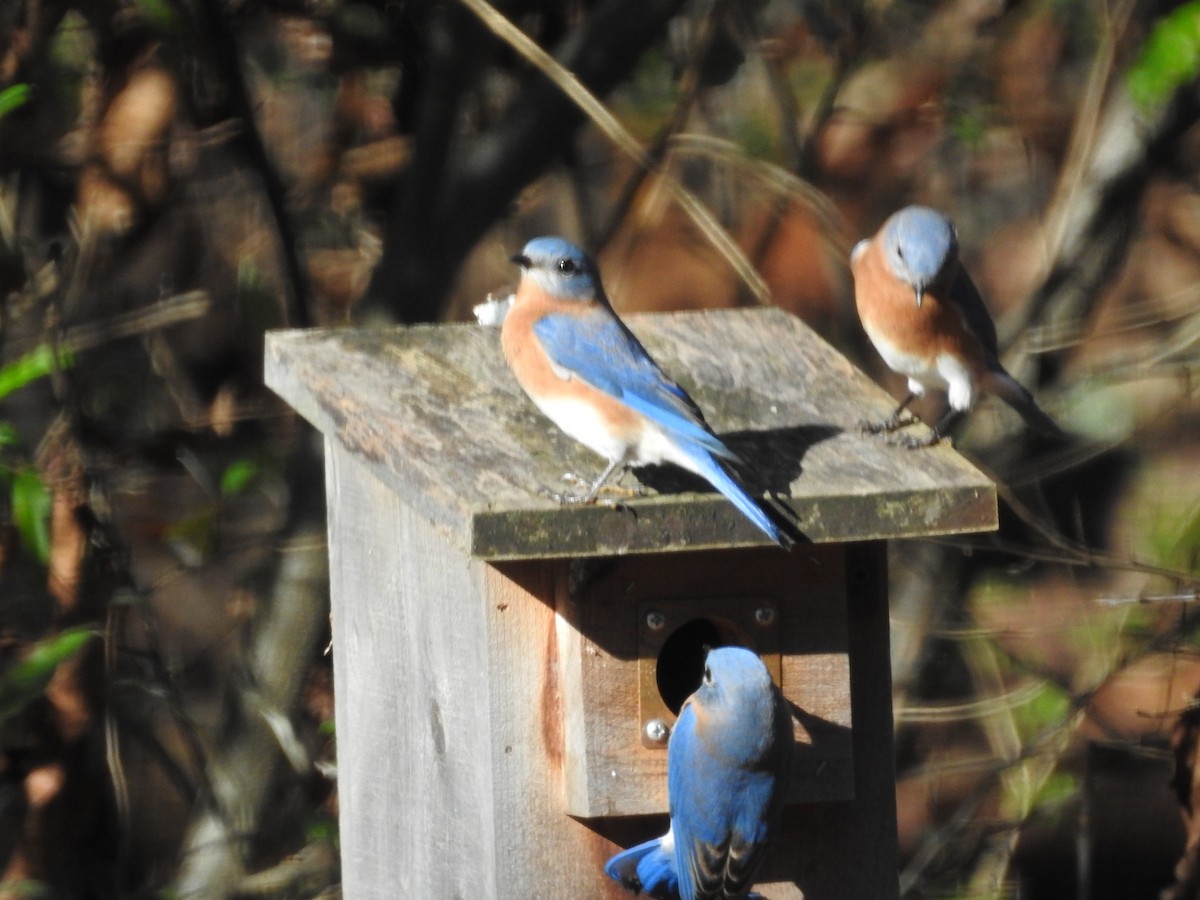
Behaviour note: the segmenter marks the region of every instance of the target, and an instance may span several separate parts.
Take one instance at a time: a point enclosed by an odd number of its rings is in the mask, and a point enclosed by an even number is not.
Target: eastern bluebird
[[[999,360],[996,328],[976,286],[960,262],[955,228],[946,216],[928,207],[909,206],[893,214],[874,237],[858,242],[851,254],[857,308],[867,335],[888,366],[908,379],[908,394],[886,421],[863,426],[868,432],[892,432],[913,422],[899,418],[908,404],[931,386],[948,392],[949,409],[925,440],[908,438],[903,443],[910,448],[937,444],[954,418],[970,409],[977,394],[986,391],[996,394],[1013,407],[1033,430],[1051,437],[1063,437],[1061,430],[1037,405],[1030,393],[1006,371]]]
[[[772,540],[786,548],[795,542],[725,466],[744,464],[710,429],[697,406],[682,388],[666,376],[611,308],[593,261],[579,248],[560,238],[546,237],[533,239],[513,259],[523,271],[511,309],[504,319],[501,336],[504,354],[518,382],[538,408],[564,432],[608,460],[608,465],[584,495],[558,495],[561,502],[593,503],[613,472],[620,468],[671,462],[706,479]]]
[[[708,652],[701,686],[685,701],[668,744],[668,791],[671,825],[666,835],[617,854],[605,865],[605,873],[626,887],[665,900],[727,900],[750,897],[749,889],[777,828],[791,769],[794,740],[789,708],[758,655],[741,647],[722,647]]]

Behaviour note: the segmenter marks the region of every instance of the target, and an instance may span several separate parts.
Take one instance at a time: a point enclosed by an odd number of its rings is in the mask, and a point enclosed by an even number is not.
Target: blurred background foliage
[[[615,305],[624,312],[774,303],[800,316],[898,395],[902,387],[867,346],[852,310],[847,251],[901,204],[925,202],[955,217],[965,258],[997,317],[1008,365],[1075,436],[1067,447],[1038,444],[1001,408],[986,401],[956,436],[957,446],[996,478],[1004,505],[998,534],[894,545],[891,588],[903,894],[908,897],[1200,897],[1200,826],[1194,822],[1200,641],[1192,608],[1200,575],[1200,94],[1200,3],[1096,0],[445,0],[16,0],[0,4],[0,793],[0,896],[336,896],[336,809],[320,451],[309,432],[261,386],[261,338],[268,327],[467,319],[471,306],[514,281],[506,258],[533,234],[565,233],[597,253]]]

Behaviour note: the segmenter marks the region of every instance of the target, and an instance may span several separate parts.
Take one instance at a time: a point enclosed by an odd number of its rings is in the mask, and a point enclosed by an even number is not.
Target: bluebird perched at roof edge
[[[668,791],[671,825],[666,835],[613,856],[605,866],[605,873],[628,888],[662,900],[730,900],[753,897],[749,890],[777,829],[791,770],[794,741],[790,710],[760,658],[743,647],[724,647],[711,650],[706,659],[702,684],[684,703],[668,744]]]
[[[1030,393],[1005,370],[999,359],[996,328],[980,294],[959,259],[955,227],[945,215],[928,207],[908,206],[893,214],[874,237],[858,242],[851,254],[857,309],[867,335],[890,369],[908,378],[908,394],[886,421],[863,426],[868,432],[892,432],[915,421],[900,419],[903,410],[929,387],[947,391],[950,410],[933,426],[931,436],[924,440],[909,438],[903,442],[911,448],[936,444],[955,417],[971,408],[978,393],[986,391],[996,394],[1018,412],[1033,430],[1050,437],[1063,438],[1063,432],[1038,406]]]
[[[608,465],[583,496],[560,496],[563,502],[593,503],[609,477],[620,468],[669,462],[703,477],[727,498],[766,535],[782,547],[790,547],[795,540],[780,527],[795,529],[782,511],[771,510],[749,493],[727,465],[745,464],[711,431],[698,407],[680,386],[667,377],[628,328],[620,321],[604,293],[595,263],[580,249],[562,238],[542,237],[531,240],[513,259],[522,269],[521,279],[501,332],[502,349],[516,379],[537,407],[567,434],[608,460]]]

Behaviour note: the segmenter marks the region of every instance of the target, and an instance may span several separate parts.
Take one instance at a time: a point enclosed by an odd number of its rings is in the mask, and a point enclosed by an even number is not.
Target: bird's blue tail
[[[1061,440],[1065,440],[1066,436],[1059,426],[1039,407],[1030,392],[1005,371],[991,371],[988,388],[998,395],[1020,414],[1030,428],[1045,437]]]
[[[695,455],[696,472],[703,477],[764,533],[784,549],[789,549],[796,542],[791,536],[784,533],[763,507],[726,469],[716,458],[700,449]]]
[[[656,838],[614,855],[605,865],[605,874],[635,893],[643,892],[650,897],[660,900],[679,900],[678,883],[673,854],[662,848],[663,838]]]

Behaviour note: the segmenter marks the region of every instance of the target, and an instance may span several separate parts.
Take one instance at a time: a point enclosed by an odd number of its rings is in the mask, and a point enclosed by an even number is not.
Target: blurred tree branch
[[[1030,299],[1000,323],[1002,346],[1009,346],[1036,327],[1049,327],[1054,333],[1076,327],[1088,317],[1107,283],[1113,280],[1124,265],[1146,189],[1152,178],[1171,166],[1180,140],[1200,119],[1200,82],[1194,81],[1179,88],[1167,102],[1152,110],[1138,109],[1121,83],[1112,87],[1089,156],[1078,164],[1082,170],[1073,189],[1063,193],[1045,216],[1047,233],[1057,237],[1050,246],[1055,255],[1047,262],[1045,278]]]
[[[184,842],[183,861],[172,890],[179,897],[225,898],[237,894],[243,882],[249,849],[257,833],[268,797],[282,759],[295,755],[290,740],[281,740],[278,724],[291,721],[316,645],[327,624],[327,569],[323,495],[308,488],[319,475],[320,462],[302,441],[292,461],[290,518],[278,545],[278,559],[272,588],[246,654],[246,680],[233,703],[235,709],[219,743],[206,759],[207,780],[213,791],[211,802],[198,804]]]
[[[483,57],[491,39],[466,9],[457,4],[432,13],[425,27],[432,29],[430,83],[425,85],[413,160],[392,197],[381,259],[364,300],[364,314],[411,322],[436,320],[463,257],[512,202],[518,192],[566,152],[585,117],[579,108],[541,73],[529,75],[498,123],[467,146],[457,146],[451,133],[456,105],[468,85],[465,79],[474,63],[463,62]],[[592,6],[554,54],[593,94],[604,96],[629,75],[644,50],[680,8],[683,0],[602,0]]]
[[[199,45],[213,56],[211,69],[221,74],[228,84],[227,96],[231,115],[242,124],[234,142],[241,147],[262,180],[263,190],[273,217],[279,240],[278,244],[289,287],[281,301],[288,326],[299,328],[309,327],[313,324],[312,295],[307,274],[300,256],[301,252],[298,236],[290,221],[285,187],[275,168],[265,145],[256,120],[254,108],[243,71],[242,59],[235,33],[229,20],[232,13],[226,9],[220,0],[202,0],[195,7],[210,40]]]

